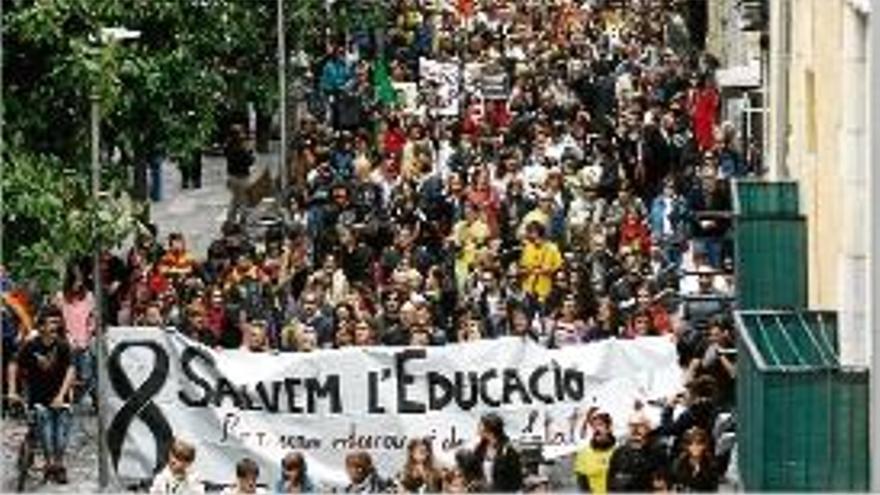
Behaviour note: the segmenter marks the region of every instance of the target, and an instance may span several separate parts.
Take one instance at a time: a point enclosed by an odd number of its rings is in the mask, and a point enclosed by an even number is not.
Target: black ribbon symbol
[[[169,358],[164,348],[154,341],[124,341],[116,345],[108,359],[108,372],[110,384],[118,396],[126,402],[113,418],[107,432],[107,444],[112,460],[114,470],[117,470],[123,444],[128,430],[135,417],[140,418],[148,427],[156,442],[156,456],[153,473],[158,472],[163,466],[173,439],[173,432],[162,412],[151,400],[161,389],[169,375]],[[155,357],[155,364],[147,379],[135,390],[121,364],[121,356],[127,350],[135,347],[145,348],[152,351]]]

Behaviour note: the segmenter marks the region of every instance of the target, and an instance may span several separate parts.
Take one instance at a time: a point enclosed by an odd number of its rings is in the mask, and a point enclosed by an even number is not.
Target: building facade
[[[871,9],[867,0],[774,0],[769,3],[769,42],[767,53],[769,106],[767,160],[772,178],[798,180],[803,213],[808,217],[809,297],[811,308],[839,310],[842,360],[851,364],[867,364],[869,337],[867,323],[870,201],[869,186],[869,102],[871,86],[868,63]]]

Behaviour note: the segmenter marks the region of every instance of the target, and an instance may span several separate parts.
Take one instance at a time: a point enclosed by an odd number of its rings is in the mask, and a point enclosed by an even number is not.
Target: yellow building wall
[[[811,308],[838,308],[840,299],[839,262],[843,247],[843,231],[846,221],[843,215],[840,140],[842,116],[842,86],[841,31],[844,0],[792,0],[792,47],[789,85],[788,169],[793,179],[799,179],[803,212],[808,218],[809,258],[809,296]]]

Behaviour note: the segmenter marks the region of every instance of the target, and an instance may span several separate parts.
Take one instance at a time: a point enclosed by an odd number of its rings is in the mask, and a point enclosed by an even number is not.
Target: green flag
[[[397,96],[396,91],[393,87],[388,72],[388,66],[385,58],[381,58],[374,62],[373,71],[373,86],[377,98],[383,105],[395,105],[397,102]]]

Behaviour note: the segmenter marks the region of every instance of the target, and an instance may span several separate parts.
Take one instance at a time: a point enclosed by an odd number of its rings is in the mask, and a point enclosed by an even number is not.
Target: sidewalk
[[[205,155],[203,159],[202,185],[200,189],[183,190],[180,173],[175,163],[167,162],[163,165],[163,200],[151,205],[151,219],[159,228],[160,241],[164,243],[169,233],[176,231],[183,233],[190,251],[198,258],[204,258],[212,241],[219,237],[221,227],[225,220],[230,199],[230,194],[226,186],[226,163],[224,157],[215,155]],[[273,174],[277,168],[277,153],[258,154],[252,175],[263,167],[269,167]]]

